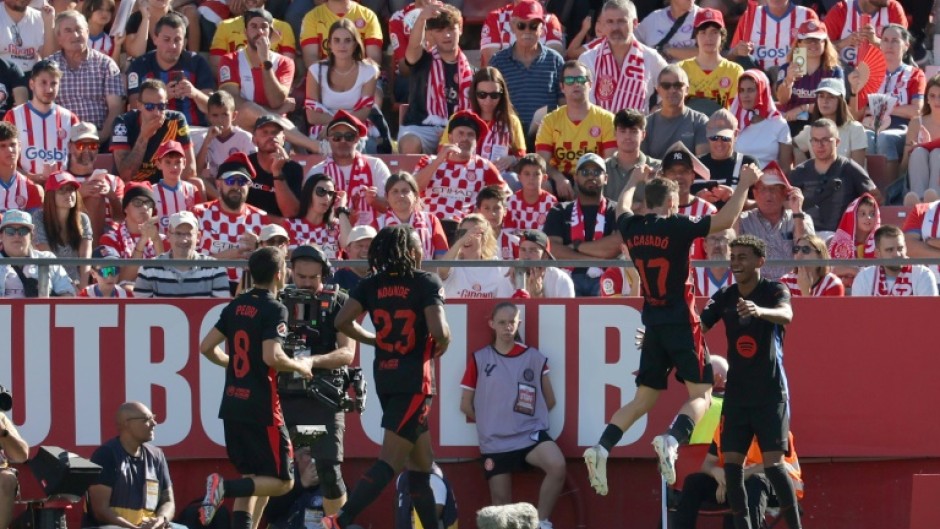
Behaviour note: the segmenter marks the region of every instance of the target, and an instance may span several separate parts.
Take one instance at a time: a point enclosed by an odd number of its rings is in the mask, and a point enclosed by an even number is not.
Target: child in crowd
[[[507,209],[503,187],[497,186],[487,186],[480,190],[476,198],[476,212],[482,215],[489,223],[497,240],[500,258],[506,260],[518,258],[519,242],[519,237],[514,234],[515,230],[507,227],[505,221]]]
[[[209,96],[207,103],[207,118],[210,124],[206,138],[196,156],[197,171],[200,177],[206,182],[207,190],[214,189],[212,184],[217,176],[219,165],[235,152],[243,152],[249,155],[257,150],[252,140],[252,134],[234,124],[237,114],[233,97],[225,91],[218,91]]]
[[[180,179],[186,163],[184,150],[179,142],[173,140],[162,144],[156,154],[157,165],[163,177],[153,188],[156,205],[154,215],[160,219],[161,230],[166,231],[170,216],[180,211],[191,211],[196,204],[203,202],[203,198],[201,193],[194,184]]]
[[[113,248],[106,246],[99,246],[92,253],[93,258],[103,260],[99,263],[91,267],[91,276],[94,282],[80,291],[77,297],[110,298],[126,298],[133,297],[132,293],[118,285],[120,271],[119,262],[120,256]]]
[[[542,230],[549,210],[557,203],[557,199],[542,187],[548,177],[545,161],[542,157],[536,154],[527,154],[518,161],[515,168],[522,188],[510,196],[507,202],[505,227],[520,230]]]

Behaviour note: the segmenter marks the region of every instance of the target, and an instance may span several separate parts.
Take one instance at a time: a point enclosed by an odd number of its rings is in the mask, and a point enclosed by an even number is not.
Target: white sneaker
[[[678,442],[672,435],[664,434],[654,438],[652,444],[659,458],[659,467],[661,475],[668,485],[673,485],[676,480],[676,476],[675,465],[678,458]]]
[[[589,480],[596,493],[600,495],[607,495],[608,491],[606,471],[606,463],[608,455],[608,451],[600,445],[596,445],[587,449],[584,453],[584,459],[587,467]]]

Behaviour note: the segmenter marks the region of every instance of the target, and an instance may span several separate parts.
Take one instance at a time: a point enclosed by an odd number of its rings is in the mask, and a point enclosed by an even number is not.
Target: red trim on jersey
[[[416,413],[424,401],[426,397],[424,394],[414,394],[408,408],[405,413],[400,424],[396,427],[396,433],[401,431],[404,427],[412,415]],[[429,365],[426,362],[425,365]]]
[[[268,426],[267,429],[268,442],[274,461],[276,474],[280,475],[282,464],[279,448],[280,435],[279,426]]]

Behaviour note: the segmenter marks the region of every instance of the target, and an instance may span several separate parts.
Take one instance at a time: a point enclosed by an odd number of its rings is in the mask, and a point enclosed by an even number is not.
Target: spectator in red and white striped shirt
[[[172,140],[161,145],[155,156],[157,166],[163,177],[153,188],[156,206],[154,215],[160,219],[161,228],[166,230],[170,216],[181,211],[192,211],[196,204],[203,202],[202,194],[192,183],[180,180],[186,165],[185,151],[179,142]]]
[[[831,266],[798,266],[791,272],[786,274],[780,278],[780,282],[787,286],[793,296],[836,296],[840,297],[845,295],[845,288],[840,278],[831,271]],[[808,259],[813,260],[819,259],[828,260],[829,254],[825,241],[815,235],[805,235],[796,239],[793,246],[793,255],[795,259],[800,260]]]

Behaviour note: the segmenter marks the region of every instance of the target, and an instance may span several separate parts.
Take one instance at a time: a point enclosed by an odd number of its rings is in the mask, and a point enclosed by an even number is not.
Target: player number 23
[[[414,325],[416,316],[413,310],[395,310],[393,316],[387,310],[377,310],[373,312],[374,323],[376,330],[376,346],[385,351],[393,351],[403,355],[413,350],[415,345],[415,336]],[[398,338],[395,342],[390,341],[389,336],[394,329],[399,329]]]

